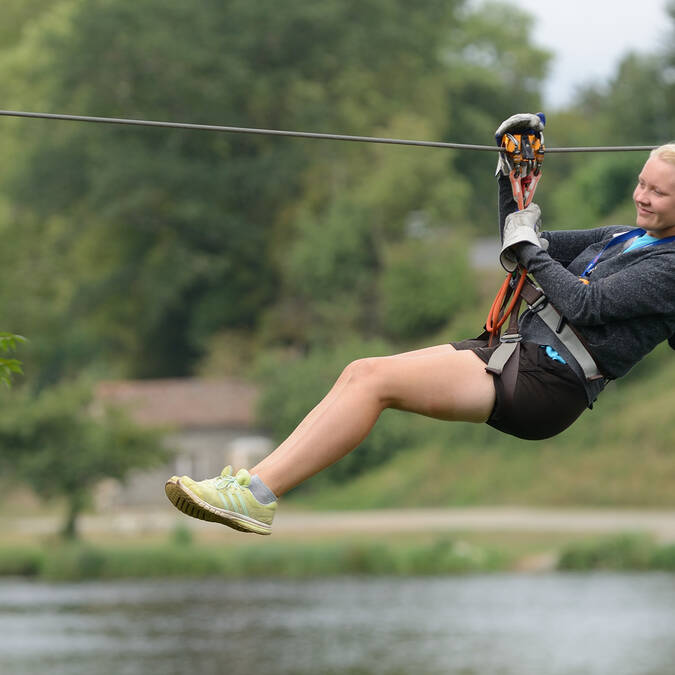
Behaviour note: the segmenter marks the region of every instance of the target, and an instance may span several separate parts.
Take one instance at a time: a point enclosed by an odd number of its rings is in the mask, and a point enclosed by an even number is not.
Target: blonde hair
[[[654,149],[650,152],[650,158],[654,157],[673,165],[675,165],[675,141],[661,146]]]

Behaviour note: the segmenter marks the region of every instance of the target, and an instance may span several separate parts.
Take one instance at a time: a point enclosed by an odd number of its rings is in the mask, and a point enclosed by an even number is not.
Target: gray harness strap
[[[516,387],[519,368],[520,354],[520,339],[511,341],[503,341],[492,354],[485,368],[486,371],[500,376],[508,395],[513,398]]]
[[[521,341],[514,340],[512,341],[503,341],[491,355],[486,368],[488,371],[498,375],[501,375],[509,359],[513,356]]]
[[[516,388],[520,358],[520,344],[522,339],[518,331],[518,319],[521,300],[511,313],[507,329],[504,335],[500,337],[500,344],[491,355],[486,367],[486,371],[500,376],[509,397],[513,398]]]
[[[542,308],[537,311],[538,315],[559,338],[582,369],[587,380],[589,381],[598,379],[603,377],[598,368],[592,356],[575,332],[571,328],[562,318],[559,312],[549,303],[545,303]]]
[[[547,299],[542,290],[534,285],[528,279],[522,288],[521,295],[531,311],[535,312],[556,335],[580,366],[588,381],[604,378],[595,361],[581,339],[563,317]],[[517,322],[519,313],[517,310],[512,313],[507,331],[500,339],[500,344],[492,354],[486,366],[487,371],[503,378],[506,391],[512,396],[515,389],[518,371],[520,344],[522,338],[518,332]]]

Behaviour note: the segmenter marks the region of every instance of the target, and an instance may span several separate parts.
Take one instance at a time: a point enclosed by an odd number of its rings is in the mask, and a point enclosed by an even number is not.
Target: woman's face
[[[637,210],[636,224],[653,237],[662,238],[675,235],[675,166],[656,157],[652,157],[645,164],[639,176],[637,185],[632,196]]]

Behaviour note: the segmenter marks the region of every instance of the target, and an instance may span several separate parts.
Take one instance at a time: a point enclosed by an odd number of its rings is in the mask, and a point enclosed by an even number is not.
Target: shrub
[[[656,548],[652,538],[642,534],[623,534],[589,543],[574,544],[564,549],[559,559],[558,568],[562,570],[577,570],[581,571],[598,569],[619,570],[638,570],[649,569]]]
[[[396,339],[410,339],[423,337],[440,329],[475,300],[476,292],[469,267],[465,244],[456,238],[431,236],[425,239],[408,241],[391,246],[385,257],[385,265],[379,283],[382,322],[385,333]]]

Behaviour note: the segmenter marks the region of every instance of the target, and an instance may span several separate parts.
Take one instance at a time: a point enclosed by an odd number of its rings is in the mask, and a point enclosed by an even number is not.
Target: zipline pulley
[[[531,202],[541,176],[545,150],[543,133],[528,130],[521,133],[506,133],[502,136],[500,144],[501,165],[505,165],[509,170],[508,174],[514,199],[519,210],[526,208]],[[514,272],[507,275],[490,308],[485,324],[486,329],[490,336],[490,342],[499,337],[502,326],[513,312],[517,314],[520,303],[521,292],[527,277],[527,270],[520,265]]]

